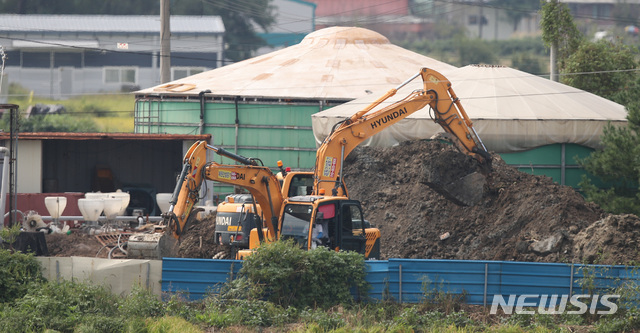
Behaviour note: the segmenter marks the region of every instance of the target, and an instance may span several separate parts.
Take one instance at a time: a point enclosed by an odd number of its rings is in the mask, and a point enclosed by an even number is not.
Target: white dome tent
[[[414,67],[428,66],[437,70],[448,70],[456,67],[414,52],[390,43],[388,39],[375,31],[356,27],[330,27],[310,33],[300,43],[283,49],[160,85],[138,91],[138,95],[160,93],[167,96],[198,96],[199,92],[208,89],[215,96],[240,96],[244,98],[292,98],[315,99],[325,98],[349,100],[367,95],[366,91],[383,88],[387,89],[402,82],[411,75]]]
[[[625,126],[627,113],[624,106],[585,91],[507,67],[470,65],[464,67],[440,72],[448,79],[487,149],[499,153],[505,161],[523,171],[550,176],[560,184],[576,186],[585,172],[575,162],[574,156],[584,157],[593,149],[601,148],[601,136],[606,125]],[[427,106],[360,144],[378,146],[392,146],[406,140],[427,139],[444,130],[432,121]],[[318,146],[330,132],[333,125],[367,106],[387,91],[377,91],[372,94],[312,115],[312,125],[315,139]],[[377,110],[403,98],[411,91],[422,87],[421,79],[417,79],[371,111]]]
[[[515,152],[555,143],[574,143],[593,148],[600,148],[600,137],[606,124],[625,125],[627,113],[624,106],[585,91],[507,67],[471,65],[441,73],[452,82],[452,87],[472,121],[479,135],[489,150],[501,153]],[[428,107],[413,114],[367,141],[362,145],[383,146],[392,146],[403,140],[427,139],[439,132],[443,132],[441,127],[432,121]],[[386,92],[378,91],[368,96],[352,101],[312,115],[313,130],[318,146],[329,133],[333,125],[360,110]],[[373,110],[379,109],[403,98],[412,90],[421,88],[422,82],[418,78]]]

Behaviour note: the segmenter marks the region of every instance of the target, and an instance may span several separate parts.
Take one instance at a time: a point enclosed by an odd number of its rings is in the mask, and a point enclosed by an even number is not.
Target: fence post
[[[146,288],[148,292],[150,285],[150,271],[151,267],[150,262],[147,262],[147,269],[146,284]]]
[[[60,277],[60,273],[59,260],[54,261],[56,262],[56,282],[59,283]]]
[[[569,293],[569,297],[570,299],[573,293],[573,287],[574,269],[574,265],[572,262],[571,267],[570,278]]]
[[[487,294],[488,276],[488,263],[485,263],[485,267],[484,284],[483,302],[483,306],[486,307],[487,305]]]
[[[402,303],[402,266],[400,263],[399,268],[399,303]]]

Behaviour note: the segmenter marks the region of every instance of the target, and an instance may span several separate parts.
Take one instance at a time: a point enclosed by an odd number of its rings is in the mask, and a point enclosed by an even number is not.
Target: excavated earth
[[[638,247],[640,219],[634,215],[607,215],[595,204],[586,202],[580,194],[570,187],[558,185],[547,177],[527,174],[507,165],[497,154],[493,154],[493,168],[484,187],[484,194],[474,206],[464,206],[453,202],[424,183],[427,176],[437,169],[450,171],[449,175],[463,175],[475,161],[459,152],[451,145],[439,141],[422,140],[405,142],[397,146],[385,148],[359,147],[350,154],[345,163],[345,178],[351,198],[361,201],[367,219],[381,231],[382,259],[397,258],[528,261],[533,262],[561,262],[615,264],[627,264],[640,262]],[[192,225],[182,238],[179,250],[179,257],[202,258],[232,258],[231,250],[213,244],[214,219],[210,217]],[[78,235],[71,243],[63,236],[49,236],[47,240],[51,255],[68,255],[80,242]],[[82,248],[91,252],[96,248],[88,245]],[[59,243],[70,244],[66,248]]]

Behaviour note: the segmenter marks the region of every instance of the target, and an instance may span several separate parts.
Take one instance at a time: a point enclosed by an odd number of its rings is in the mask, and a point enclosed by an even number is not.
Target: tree
[[[464,38],[457,40],[457,46],[460,60],[459,61],[460,65],[463,66],[471,64],[493,64],[498,60],[494,48],[488,42],[478,39],[468,39]]]
[[[600,205],[605,211],[616,214],[627,213],[632,213],[640,216],[640,199],[638,182],[640,178],[640,132],[640,109],[636,103],[628,109],[629,113],[627,117],[628,123],[627,127],[616,127],[610,124],[605,128],[602,138],[603,149],[594,152],[584,159],[578,161],[581,166],[591,174],[598,177],[607,184],[604,189],[595,186],[591,180],[585,176],[579,185],[583,191],[587,199]]]
[[[587,199],[600,205],[605,211],[618,214],[629,213],[640,215],[640,198],[639,191],[640,169],[640,112],[640,78],[635,71],[625,71],[625,69],[636,69],[637,63],[634,58],[636,52],[620,43],[598,42],[583,44],[577,52],[569,58],[567,71],[582,72],[596,71],[590,74],[570,76],[569,84],[610,99],[626,106],[627,110],[627,127],[617,127],[609,124],[605,129],[601,138],[603,148],[594,152],[578,162],[587,172],[599,178],[605,185],[597,186],[586,176],[579,184]]]
[[[551,58],[552,76],[556,73],[556,66],[561,72],[565,66],[565,61],[571,54],[577,50],[584,38],[577,28],[574,22],[569,9],[566,4],[560,3],[556,0],[547,1],[541,0],[542,4],[541,15],[541,20],[542,38],[546,47],[551,49]]]
[[[633,80],[636,74],[633,70],[638,66],[635,59],[636,51],[620,42],[612,42],[601,40],[597,42],[583,42],[574,53],[566,58],[562,72],[563,76],[562,81],[571,86],[584,90],[625,105],[633,100],[625,89],[634,84]]]

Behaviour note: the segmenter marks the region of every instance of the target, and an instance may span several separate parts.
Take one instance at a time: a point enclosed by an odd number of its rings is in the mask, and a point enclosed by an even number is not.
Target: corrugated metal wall
[[[314,166],[316,148],[311,125],[311,115],[327,108],[319,102],[271,103],[261,103],[241,101],[237,105],[232,101],[211,103],[209,100],[205,105],[203,134],[213,134],[212,145],[233,151],[237,148],[237,153],[244,156],[260,158],[266,166],[275,168],[279,159],[293,169],[310,169]],[[136,101],[136,133],[200,134],[200,101],[140,100]],[[223,163],[233,163],[229,160],[219,158],[214,160]]]
[[[187,258],[163,258],[162,263],[162,292],[187,292],[186,296],[192,300],[201,299],[211,292],[217,287],[235,277],[242,265],[242,261],[234,260],[191,259]]]
[[[501,295],[506,299],[511,295],[572,295],[589,293],[582,289],[583,281],[588,279],[595,287],[595,293],[610,293],[610,289],[626,283],[640,283],[640,275],[631,267],[549,263],[495,261],[484,261],[413,259],[392,259],[385,261],[367,261],[368,269],[366,278],[372,287],[369,294],[373,299],[380,300],[391,298],[399,302],[413,303],[420,302],[427,293],[466,294],[465,302],[469,304],[490,305],[494,295]],[[202,299],[211,288],[236,277],[243,261],[225,260],[163,258],[162,292],[188,291],[187,295],[191,300]],[[527,302],[533,302],[537,298],[529,298]]]

